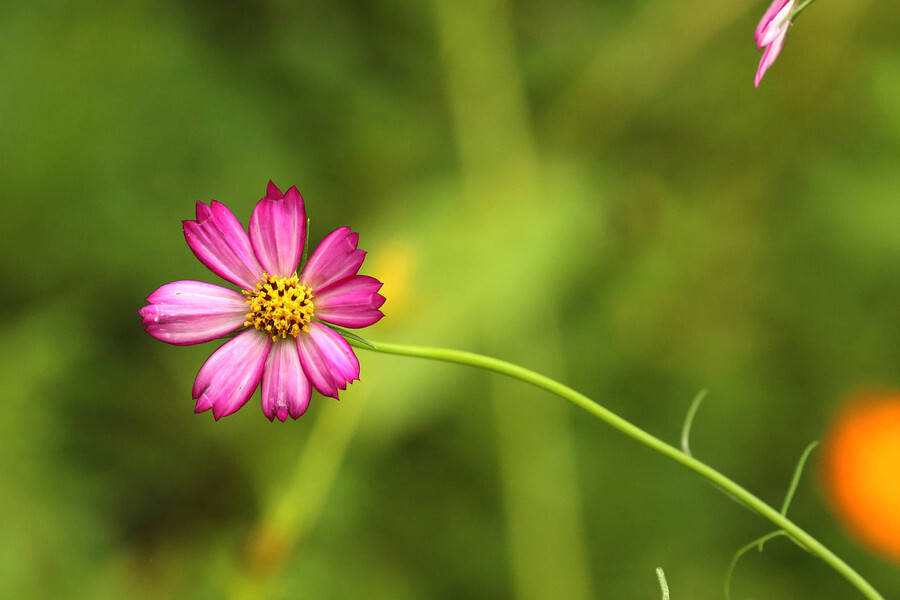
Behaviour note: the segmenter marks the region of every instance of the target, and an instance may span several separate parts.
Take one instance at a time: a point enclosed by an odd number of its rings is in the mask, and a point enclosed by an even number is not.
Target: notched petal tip
[[[194,410],[195,414],[198,414],[206,411],[213,407],[213,402],[206,394],[202,394],[199,398],[195,398],[196,402]]]
[[[357,274],[366,256],[366,252],[358,249],[359,234],[351,231],[349,227],[344,226],[337,229],[328,234],[316,248],[303,268],[301,275],[301,280],[312,288],[315,293],[333,283]]]
[[[214,403],[212,407],[213,415],[215,420],[217,421],[224,417],[228,416],[234,413],[244,405],[232,406],[221,403]]]
[[[249,399],[257,388],[263,373],[263,368],[271,343],[270,338],[250,328],[224,344],[209,357],[199,371],[192,388],[192,396],[198,400],[196,408],[202,411],[212,407],[215,420],[231,414],[242,407]]]
[[[210,218],[212,214],[211,208],[205,204],[201,201],[197,201],[195,209],[196,213],[196,223],[201,224]]]
[[[291,201],[298,200],[302,201],[302,197],[299,191],[296,186],[291,186],[284,195],[285,199]]]
[[[257,260],[268,273],[281,277],[288,277],[296,272],[304,247],[306,232],[306,217],[302,199],[293,186],[284,197],[280,192],[276,198],[270,194],[258,202],[251,216],[249,228],[249,238]]]
[[[149,304],[142,307],[137,311],[141,318],[145,327],[154,322],[158,322],[160,312],[158,307],[151,303],[149,296],[146,300]]]
[[[266,194],[265,198],[272,200],[281,200],[284,196],[281,191],[271,179],[267,185]]]
[[[313,386],[323,395],[338,399],[338,390],[347,390],[347,384],[359,379],[360,369],[359,362],[352,348],[344,338],[327,326],[315,322],[311,324],[309,334],[298,336],[297,344],[303,369]]]
[[[186,242],[196,257],[213,272],[223,278],[245,289],[253,286],[258,280],[263,270],[256,259],[246,232],[232,212],[223,204],[213,200],[209,207],[197,202],[197,221],[183,220],[183,229]]]
[[[221,337],[242,327],[246,312],[246,302],[244,297],[235,291],[212,284],[197,281],[183,280],[164,284],[147,297],[147,304],[138,311],[147,333],[158,340],[175,345],[191,345],[209,341]]]
[[[319,291],[316,303],[316,313],[319,320],[343,327],[348,327],[353,329],[366,327],[378,321],[384,316],[382,312],[378,310],[386,301],[385,297],[377,292],[382,288],[383,283],[373,277],[362,275],[355,275],[336,282]]]
[[[276,418],[283,422],[289,416],[295,419],[304,413],[310,401],[311,387],[301,365],[296,342],[285,340],[274,344],[267,358],[262,380],[261,404],[263,412],[270,421]]]
[[[289,415],[295,420],[304,415],[308,408],[309,404],[309,399],[306,403],[298,406],[289,406]]]

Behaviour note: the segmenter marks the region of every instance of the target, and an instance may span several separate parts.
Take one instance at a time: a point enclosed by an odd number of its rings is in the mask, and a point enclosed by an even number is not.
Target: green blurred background
[[[0,596],[7,598],[659,598],[654,567],[664,567],[675,599],[719,598],[727,564],[735,549],[771,528],[688,472],[544,392],[463,367],[361,352],[362,379],[337,402],[317,395],[300,421],[270,424],[260,412],[258,394],[238,413],[215,424],[209,412],[195,417],[190,392],[194,374],[217,343],[176,349],[144,334],[136,311],[154,288],[175,279],[216,280],[187,249],[180,228],[198,200],[222,200],[245,223],[270,178],[283,188],[296,184],[307,202],[313,245],[335,226],[352,225],[369,253],[364,271],[385,281],[386,319],[363,334],[373,339],[455,347],[507,358],[562,380],[673,443],[690,400],[701,387],[711,390],[691,434],[693,452],[778,506],[803,446],[822,437],[841,398],[860,388],[899,386],[900,338],[900,110],[900,4],[863,2],[820,2],[800,18],[758,91],[751,85],[758,58],[751,34],[766,5],[762,1],[492,2],[184,2],[39,0],[0,7],[0,151],[3,329],[0,366],[4,410],[0,420]],[[735,598],[857,598],[856,592],[823,564],[782,539],[745,558],[734,580]],[[888,598],[900,597],[900,569],[854,544],[829,511],[815,453],[790,514],[860,571]]]

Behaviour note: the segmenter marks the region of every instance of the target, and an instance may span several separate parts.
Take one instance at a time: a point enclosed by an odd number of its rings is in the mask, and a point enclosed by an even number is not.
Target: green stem
[[[777,510],[720,472],[669,444],[652,435],[600,405],[586,396],[550,378],[509,362],[473,353],[441,348],[413,346],[369,341],[365,344],[354,340],[348,340],[354,347],[390,354],[415,357],[462,364],[500,373],[554,393],[605,422],[631,438],[679,463],[698,474],[780,528],[811,553],[822,559],[870,600],[885,600],[882,596],[858,573],[821,543]]]
[[[790,22],[791,21],[815,1],[816,0],[804,0],[791,12],[785,20]]]
[[[731,594],[730,590],[732,577],[736,566],[741,557],[756,546],[758,546],[761,552],[764,543],[776,537],[789,534],[782,530],[778,530],[769,533],[756,539],[742,547],[735,553],[729,565],[726,575],[724,585],[724,594],[726,600],[731,600]]]

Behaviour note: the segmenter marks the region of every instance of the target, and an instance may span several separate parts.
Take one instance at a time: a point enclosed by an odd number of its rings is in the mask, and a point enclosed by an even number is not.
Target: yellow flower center
[[[301,284],[296,275],[286,278],[277,278],[263,272],[262,281],[252,290],[242,290],[250,309],[246,316],[245,326],[251,326],[270,335],[274,342],[289,335],[296,337],[302,332],[309,332],[308,326],[314,314],[313,296],[311,288]]]

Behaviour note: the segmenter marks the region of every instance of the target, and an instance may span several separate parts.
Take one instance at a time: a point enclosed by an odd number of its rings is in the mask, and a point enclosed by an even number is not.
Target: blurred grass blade
[[[703,389],[697,394],[692,402],[686,415],[682,429],[681,440],[681,447],[684,453],[690,456],[692,456],[689,445],[689,438],[692,425],[695,416],[700,405],[707,395],[707,390]]]
[[[661,590],[662,596],[662,600],[670,600],[669,590],[663,569],[660,567],[656,567],[656,572]]]

